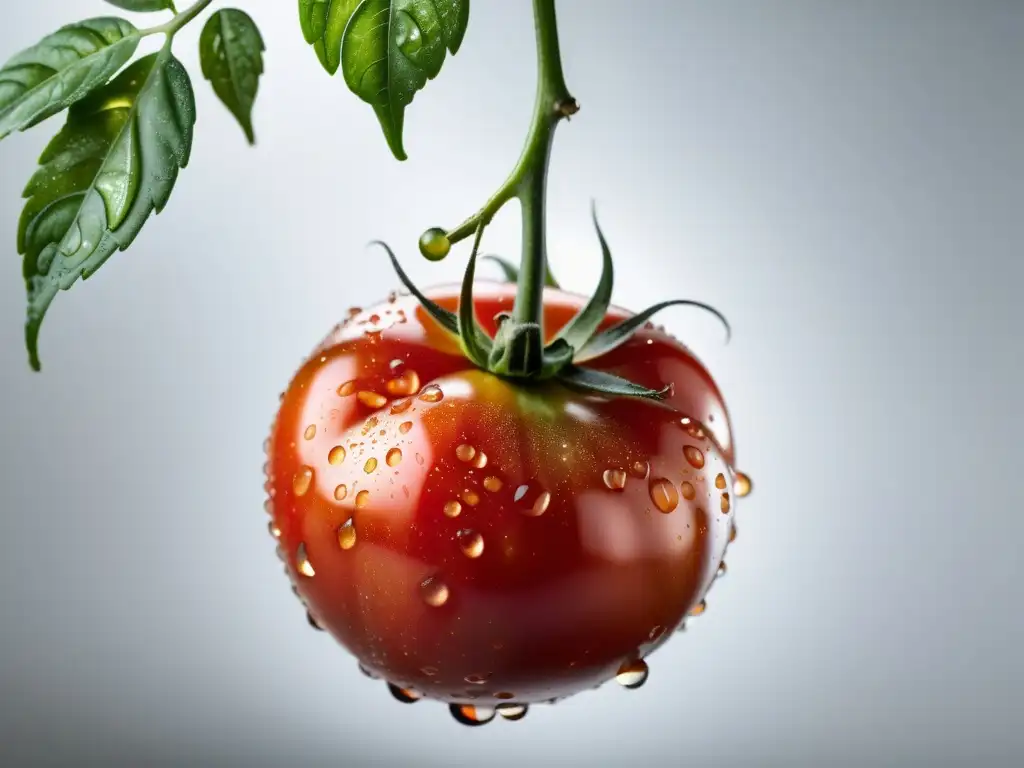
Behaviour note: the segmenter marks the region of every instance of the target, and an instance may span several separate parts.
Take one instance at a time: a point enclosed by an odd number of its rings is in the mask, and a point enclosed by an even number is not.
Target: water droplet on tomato
[[[304,439],[308,441],[314,439],[316,434],[316,426],[313,424],[309,424],[306,428],[303,434]]]
[[[630,468],[631,473],[636,477],[640,479],[646,479],[649,472],[649,464],[645,461],[635,461]]]
[[[727,486],[726,480],[724,474],[718,473],[715,479],[715,487],[720,490],[724,490]]]
[[[502,700],[510,700],[515,698],[515,694],[511,692],[498,692],[494,694],[494,698]]]
[[[386,455],[386,462],[389,467],[394,467],[401,463],[403,456],[402,451],[396,447],[389,450]]]
[[[638,659],[624,664],[619,669],[615,678],[619,684],[628,689],[638,689],[646,682],[649,676],[649,668],[646,662],[642,659]]]
[[[282,532],[280,528],[273,520],[268,523],[268,531],[273,538],[277,539],[281,539]]]
[[[310,578],[315,575],[315,571],[308,557],[305,543],[303,542],[298,545],[296,556],[296,567],[299,573]]]
[[[349,519],[342,524],[338,529],[337,533],[337,537],[339,545],[342,550],[350,550],[356,545],[357,536],[353,520]]]
[[[365,490],[360,490],[356,495],[355,500],[355,504],[357,508],[363,508],[367,506],[370,500],[370,495],[369,491]]]
[[[438,675],[438,668],[428,666],[421,668],[420,672],[428,677],[432,677]]]
[[[432,227],[423,232],[419,240],[419,248],[422,255],[429,261],[439,261],[445,258],[450,251],[451,244],[445,231],[438,227]]]
[[[518,502],[523,499],[523,498],[529,490],[529,486],[524,484],[517,487],[517,488],[514,494],[514,501]]]
[[[627,478],[626,472],[621,469],[607,469],[603,474],[603,480],[606,487],[612,490],[622,490],[625,486]]]
[[[697,469],[703,468],[705,461],[703,453],[697,447],[687,445],[683,449],[684,455],[688,463],[693,467]]]
[[[468,675],[464,679],[466,682],[474,685],[482,685],[491,677],[491,673],[481,673]]]
[[[483,485],[486,490],[490,492],[497,492],[503,487],[503,483],[500,478],[492,475],[484,478]]]
[[[422,694],[410,688],[401,688],[388,682],[388,689],[394,698],[403,703],[410,704],[415,703],[422,698]]]
[[[386,404],[387,400],[384,396],[376,392],[363,390],[357,393],[358,400],[368,407],[375,408],[380,408]]]
[[[490,708],[471,705],[467,705],[451,704],[450,711],[455,720],[461,724],[469,726],[477,726],[484,725],[492,721],[495,716],[495,710]]]
[[[706,600],[702,599],[699,603],[690,610],[689,615],[694,617],[702,615],[706,612],[707,608]]]
[[[405,421],[399,425],[399,432],[402,434],[407,434],[413,427],[413,422],[409,421]]]
[[[735,522],[733,522],[730,532],[729,538],[729,542],[732,543],[737,538],[738,532],[737,527]]]
[[[457,535],[458,544],[462,552],[468,557],[474,559],[479,557],[482,553],[484,549],[484,540],[481,534],[472,530],[466,529],[459,531]]]
[[[439,386],[431,384],[424,388],[419,395],[419,399],[424,402],[435,403],[441,401],[443,398],[443,393]]]
[[[443,508],[444,515],[450,518],[458,517],[462,509],[460,502],[456,501],[448,501]]]
[[[716,574],[716,578],[720,578],[724,576],[728,571],[726,563],[723,560],[719,565]]]
[[[721,510],[723,514],[727,514],[730,510],[730,498],[728,493],[723,493],[721,497]]]
[[[395,358],[397,359],[392,359],[389,363],[389,367],[392,371],[396,371],[406,364],[404,360]],[[393,292],[388,297],[394,296],[397,301],[397,295]]]
[[[296,473],[293,479],[293,490],[296,496],[301,497],[307,493],[312,483],[314,473],[313,468],[303,465]]]
[[[331,449],[328,454],[328,461],[330,465],[336,466],[341,464],[345,459],[347,454],[343,446],[338,445]]]
[[[752,490],[752,482],[748,475],[738,471],[735,476],[734,487],[733,489],[737,497],[744,497],[750,494]]]
[[[467,462],[471,461],[476,456],[476,449],[472,446],[468,444],[460,444],[456,449],[456,456],[460,461]]]
[[[528,714],[528,706],[519,704],[509,704],[501,704],[496,707],[497,713],[505,719],[511,721],[517,721],[522,719]]]
[[[487,465],[488,461],[488,456],[483,451],[479,451],[476,456],[471,463],[472,466],[478,469],[482,469]]]
[[[415,394],[420,388],[420,380],[418,374],[414,371],[408,371],[387,382],[386,387],[388,393],[394,396],[405,396]]]
[[[379,675],[369,669],[361,663],[356,665],[360,672],[368,678],[376,680],[380,679]]]
[[[307,611],[307,621],[310,626],[315,630],[320,631],[324,631],[322,626],[318,622],[311,612]]]
[[[376,416],[371,416],[365,423],[361,431],[362,436],[366,436],[378,425],[379,421]]]
[[[678,504],[679,498],[678,493],[674,485],[667,478],[655,478],[650,485],[650,496],[656,507],[663,513],[669,513],[675,510]]]
[[[344,484],[339,484],[334,491],[334,496],[335,500],[340,501],[344,500],[348,494],[348,487]]]
[[[411,407],[412,403],[412,398],[406,398],[394,402],[391,406],[390,413],[396,415],[403,413]]]
[[[264,501],[263,507],[265,512],[269,515],[273,515],[274,511],[273,501],[269,498]]]
[[[356,389],[356,380],[350,380],[340,385],[337,390],[337,394],[340,396],[345,397],[349,396],[355,393]]]
[[[377,459],[373,457],[369,457],[364,464],[363,470],[367,474],[371,474],[377,469],[378,463]]]
[[[696,490],[692,483],[685,481],[680,485],[682,497],[687,500],[694,500],[696,496]]]
[[[463,502],[472,507],[477,505],[480,500],[479,494],[471,489],[465,489],[460,496]]]
[[[446,584],[436,576],[431,576],[420,583],[420,592],[424,602],[433,607],[441,607],[446,603],[449,597],[449,590]]]

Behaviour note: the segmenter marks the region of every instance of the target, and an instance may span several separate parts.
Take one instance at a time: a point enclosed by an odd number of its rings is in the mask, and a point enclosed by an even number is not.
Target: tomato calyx
[[[645,387],[618,376],[579,365],[582,361],[598,358],[622,345],[656,313],[671,306],[693,306],[713,314],[725,326],[727,342],[732,331],[724,315],[710,305],[694,300],[680,299],[661,302],[604,330],[599,330],[611,304],[614,282],[614,263],[608,244],[592,208],[592,216],[602,253],[603,266],[599,283],[590,299],[548,344],[544,345],[544,330],[539,320],[520,320],[512,313],[502,313],[496,317],[497,331],[493,338],[482,328],[475,314],[473,295],[476,266],[484,225],[483,220],[478,224],[471,254],[464,274],[457,312],[451,312],[425,296],[404,271],[392,250],[382,241],[373,242],[385,250],[400,280],[434,320],[457,340],[466,358],[479,368],[505,378],[537,381],[556,379],[567,386],[595,394],[661,400],[670,391],[668,387],[658,390]],[[501,265],[508,278],[523,279],[513,265],[490,256]],[[543,276],[545,285],[557,284],[547,268]]]

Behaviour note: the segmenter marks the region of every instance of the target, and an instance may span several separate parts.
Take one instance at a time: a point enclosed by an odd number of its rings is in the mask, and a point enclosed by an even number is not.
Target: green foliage
[[[210,17],[200,36],[200,56],[203,76],[210,81],[216,94],[238,121],[250,143],[255,143],[252,121],[252,111],[264,65],[263,60],[264,42],[254,21],[244,11],[224,8]]]

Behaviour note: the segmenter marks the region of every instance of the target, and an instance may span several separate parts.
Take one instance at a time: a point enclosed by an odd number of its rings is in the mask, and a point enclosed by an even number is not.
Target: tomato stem
[[[142,36],[148,36],[156,34],[165,34],[171,39],[183,27],[204,11],[214,0],[199,0],[179,13],[172,4],[169,9],[176,14],[164,24],[149,28],[141,31]]]
[[[519,323],[542,323],[542,297],[546,277],[545,210],[547,173],[554,131],[557,123],[578,111],[578,105],[567,89],[562,68],[554,0],[534,0],[538,71],[536,97],[532,119],[523,150],[514,168],[500,188],[479,211],[447,234],[450,243],[454,244],[472,235],[482,222],[486,226],[503,205],[514,197],[520,200],[522,211],[522,258],[513,317]]]

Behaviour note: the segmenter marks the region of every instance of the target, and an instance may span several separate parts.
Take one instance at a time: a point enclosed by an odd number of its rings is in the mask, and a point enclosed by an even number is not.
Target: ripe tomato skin
[[[725,407],[709,375],[681,345],[649,329],[606,357],[588,363],[650,386],[664,387],[666,371],[684,379],[665,403],[586,396],[552,382],[522,386],[472,368],[452,342],[412,299],[403,298],[363,311],[333,332],[310,356],[285,393],[269,444],[268,487],[273,524],[287,568],[312,616],[370,670],[393,683],[448,702],[486,704],[538,702],[567,696],[613,678],[622,665],[651,653],[703,598],[722,559],[732,523],[731,437]],[[480,323],[493,334],[493,315],[512,306],[513,288],[481,283],[475,300]],[[551,290],[546,295],[546,321],[552,332],[569,318],[583,299]],[[430,293],[443,306],[455,308],[456,288]],[[716,434],[697,422],[715,416]]]

